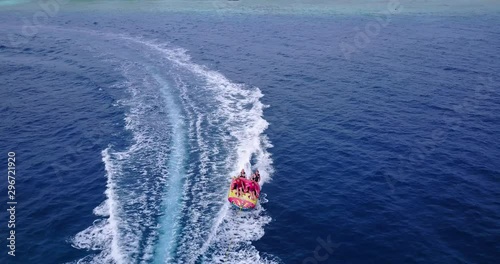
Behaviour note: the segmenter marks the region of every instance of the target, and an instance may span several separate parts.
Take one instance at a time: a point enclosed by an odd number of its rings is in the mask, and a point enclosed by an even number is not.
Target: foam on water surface
[[[79,233],[72,240],[73,247],[99,251],[82,259],[79,263],[195,263],[200,261],[242,263],[248,261],[265,263],[271,261],[264,258],[250,243],[264,236],[264,227],[271,219],[260,205],[252,212],[239,213],[228,206],[227,192],[230,176],[236,175],[242,167],[249,171],[259,167],[263,183],[269,180],[273,170],[271,157],[267,150],[271,145],[264,133],[269,124],[262,117],[265,106],[259,101],[263,95],[258,88],[234,83],[219,73],[192,62],[186,50],[172,47],[168,44],[129,36],[82,31],[101,41],[115,41],[132,52],[136,57],[133,61],[121,54],[109,60],[121,62],[123,74],[126,80],[121,86],[129,92],[129,98],[122,99],[119,105],[126,110],[126,128],[132,135],[131,145],[125,150],[119,151],[112,146],[103,151],[103,160],[106,166],[107,180],[106,200],[94,210],[94,214],[103,218],[95,221],[93,225]]]

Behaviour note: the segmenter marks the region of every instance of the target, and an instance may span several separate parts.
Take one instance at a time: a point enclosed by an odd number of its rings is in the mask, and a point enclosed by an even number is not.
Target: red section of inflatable
[[[235,206],[241,209],[251,209],[255,207],[258,201],[258,198],[260,194],[260,185],[256,182],[249,180],[245,178],[237,178],[232,180],[229,191],[228,198],[229,202]],[[248,188],[250,186],[256,190],[257,197],[252,197],[249,192],[241,192],[239,196],[238,195],[237,189],[233,189],[234,186],[239,187],[242,183]]]

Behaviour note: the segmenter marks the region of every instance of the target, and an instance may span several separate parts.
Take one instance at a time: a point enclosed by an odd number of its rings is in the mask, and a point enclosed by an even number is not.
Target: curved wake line
[[[221,74],[217,72],[208,70],[203,66],[192,63],[190,58],[183,49],[169,49],[160,44],[125,36],[119,36],[122,38],[148,47],[164,55],[166,59],[187,70],[205,79],[208,84],[206,88],[213,89],[217,95],[217,100],[220,104],[218,108],[221,116],[229,114],[229,120],[236,120],[241,123],[241,120],[246,125],[247,129],[242,129],[233,122],[229,121],[227,127],[233,137],[237,138],[238,142],[236,146],[237,154],[235,165],[230,170],[230,175],[236,175],[242,167],[248,171],[251,170],[250,165],[253,154],[258,162],[254,165],[261,171],[262,179],[261,185],[270,179],[272,171],[272,161],[269,153],[265,150],[272,146],[263,132],[267,129],[268,123],[262,118],[264,106],[260,101],[262,94],[258,87],[251,90],[242,89],[239,85],[232,83]],[[228,218],[229,207],[226,202],[219,211],[208,236],[201,248],[191,253],[193,254],[189,259],[189,263],[194,263],[199,257],[204,255],[212,244],[224,220]],[[251,240],[256,240],[263,236],[263,231],[258,234],[250,234]],[[264,224],[268,223],[269,219],[265,219]],[[250,105],[251,109],[244,109]]]
[[[115,188],[116,187],[113,180],[114,176],[112,165],[110,159],[109,148],[102,151],[103,161],[105,165],[105,169],[108,176],[107,179],[107,188],[105,192],[107,199],[107,205],[109,212],[108,222],[109,222],[110,229],[113,234],[117,234],[119,232],[118,229],[117,210],[118,206],[115,202],[116,201]],[[119,247],[118,241],[114,236],[111,241],[111,258],[113,259],[118,263],[124,263],[124,259]]]
[[[100,254],[81,259],[78,263],[132,263],[142,259],[141,263],[164,263],[173,258],[172,253],[174,252],[180,211],[180,201],[185,173],[184,168],[186,153],[184,125],[184,118],[167,83],[158,75],[148,72],[148,76],[143,76],[139,69],[124,67],[124,74],[134,80],[124,83],[132,98],[122,100],[122,105],[131,107],[125,118],[127,130],[133,132],[133,143],[123,152],[113,152],[110,147],[103,151],[103,160],[105,164],[107,180],[106,201],[93,211],[96,215],[107,216],[107,219],[95,222],[94,225],[77,234],[72,242],[75,248],[101,250]],[[160,108],[158,112],[151,112],[152,107]]]
[[[258,159],[262,163],[257,163],[256,167],[262,168],[262,184],[269,180],[272,172],[272,161],[269,154],[265,149],[272,147],[266,136],[261,136],[268,126],[267,120],[262,119],[264,106],[259,100],[263,95],[258,87],[253,90],[242,90],[239,85],[232,83],[221,74],[215,71],[208,70],[203,66],[192,63],[190,57],[184,49],[166,49],[165,45],[157,44],[140,39],[130,37],[123,35],[117,35],[118,37],[144,45],[165,55],[168,60],[204,78],[212,86],[206,88],[211,88],[220,89],[219,94],[220,97],[226,97],[237,100],[234,103],[227,100],[219,98],[218,102],[222,102],[222,107],[225,113],[230,113],[236,118],[248,118],[248,123],[254,125],[244,131],[233,129],[230,133],[240,140],[238,147],[238,161],[230,175],[237,175],[242,167],[250,171],[250,163],[252,155],[256,154],[262,159]],[[241,111],[245,110],[240,106],[245,104],[252,105],[251,115],[247,113],[239,114],[234,109]]]
[[[168,170],[170,175],[167,188],[166,195],[163,199],[162,209],[165,213],[159,218],[159,223],[162,227],[160,231],[158,243],[157,242],[153,263],[165,263],[171,261],[177,232],[178,215],[180,206],[180,195],[182,188],[182,181],[185,175],[184,168],[184,163],[186,152],[184,139],[183,135],[184,131],[184,127],[183,118],[169,90],[168,84],[157,75],[153,76],[162,87],[161,91],[164,95],[166,103],[169,107],[168,115],[173,128],[173,140],[172,153],[168,162]]]
[[[135,51],[141,53],[146,52],[146,58],[160,64],[167,62],[174,67],[174,72],[186,72],[203,82],[201,92],[209,92],[209,100],[215,108],[207,112],[196,99],[196,91],[182,86],[170,87],[160,74],[145,73],[147,78],[154,79],[167,106],[173,106],[166,111],[172,133],[167,140],[171,144],[168,151],[162,149],[158,159],[167,165],[157,168],[163,173],[159,180],[144,178],[146,184],[140,188],[153,186],[152,195],[158,195],[163,198],[158,206],[152,205],[146,194],[140,194],[139,201],[130,202],[122,199],[135,196],[130,194],[124,196],[118,186],[128,182],[122,178],[125,169],[137,169],[138,161],[131,160],[144,153],[154,153],[156,145],[163,148],[164,144],[156,144],[156,136],[147,135],[155,125],[141,120],[149,110],[147,105],[136,105],[128,103],[131,112],[127,114],[127,129],[133,131],[135,143],[124,152],[114,153],[108,148],[102,152],[108,178],[105,203],[95,210],[95,215],[109,216],[76,235],[72,243],[76,248],[101,250],[100,254],[82,259],[81,263],[186,263],[208,262],[213,263],[228,262],[228,256],[231,263],[275,263],[271,260],[263,259],[250,242],[260,239],[264,234],[264,226],[272,220],[260,205],[255,211],[236,216],[226,201],[226,189],[229,182],[229,176],[237,174],[241,168],[252,169],[251,162],[255,161],[253,168],[260,168],[262,184],[270,180],[272,172],[272,160],[266,149],[272,147],[264,133],[268,126],[263,114],[264,105],[259,101],[262,96],[261,90],[233,83],[221,74],[194,63],[184,50],[142,39],[118,34],[102,33],[86,30],[72,30],[117,41],[127,49],[131,48],[126,42],[148,48]],[[173,87],[179,89],[184,109],[189,119],[188,142],[193,142],[198,147],[191,146],[189,152],[196,151],[200,154],[196,171],[192,166],[185,172],[184,160],[187,155],[185,133],[180,111],[170,91]],[[197,191],[201,199],[179,202],[182,197]],[[139,88],[131,90],[132,98],[144,96]],[[187,219],[183,228],[179,230],[181,209],[183,218]],[[145,167],[139,177],[147,177],[152,174]],[[139,211],[130,213],[130,205],[137,204]],[[162,211],[159,218],[153,218],[159,207]],[[227,252],[229,241],[236,245]],[[141,211],[154,211],[148,215],[140,215]],[[183,76],[179,74],[180,81],[185,82]],[[171,207],[174,212],[164,210]],[[216,130],[208,131],[207,126]],[[156,70],[162,68],[155,65]],[[72,29],[58,29],[68,31]]]

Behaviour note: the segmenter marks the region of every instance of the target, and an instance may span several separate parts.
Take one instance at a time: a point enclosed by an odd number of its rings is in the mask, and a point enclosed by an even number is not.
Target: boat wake
[[[261,205],[251,212],[241,213],[230,208],[226,200],[230,176],[236,175],[241,168],[248,170],[258,168],[261,173],[261,185],[269,181],[272,173],[272,160],[267,149],[272,146],[264,133],[269,125],[263,117],[264,105],[259,101],[263,95],[258,88],[234,83],[221,74],[193,62],[186,51],[161,42],[123,35],[73,29],[52,28],[46,30],[59,30],[72,31],[76,38],[83,33],[93,39],[91,49],[106,63],[118,68],[124,78],[123,83],[113,88],[126,90],[127,96],[118,102],[117,107],[123,108],[125,113],[126,129],[131,134],[129,143],[124,147],[110,145],[102,153],[107,179],[106,201],[94,210],[94,214],[99,217],[92,225],[74,236],[71,241],[73,247],[96,252],[77,261],[82,263],[275,263],[280,261],[274,257],[260,252],[250,243],[264,236],[264,226],[272,220]],[[262,198],[261,203],[267,202]]]

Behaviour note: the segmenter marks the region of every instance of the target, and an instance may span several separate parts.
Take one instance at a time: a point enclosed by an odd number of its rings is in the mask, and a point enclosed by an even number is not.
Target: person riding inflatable
[[[255,208],[260,194],[260,186],[258,182],[260,181],[260,175],[257,169],[252,175],[250,180],[245,177],[245,172],[243,168],[239,175],[233,178],[231,182],[228,197],[229,202],[242,210],[246,210]]]

